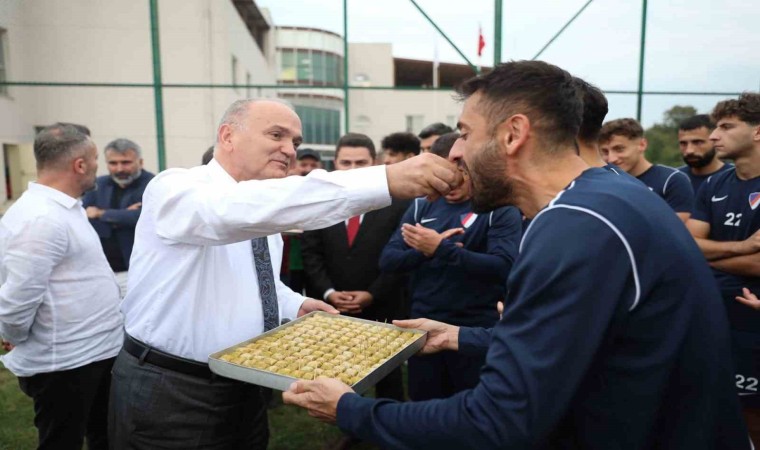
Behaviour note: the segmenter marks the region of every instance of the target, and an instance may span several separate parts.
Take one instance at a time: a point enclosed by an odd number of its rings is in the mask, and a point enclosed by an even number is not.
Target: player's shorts
[[[735,369],[735,385],[743,407],[760,408],[760,333],[754,333],[732,330],[732,343],[733,357]]]

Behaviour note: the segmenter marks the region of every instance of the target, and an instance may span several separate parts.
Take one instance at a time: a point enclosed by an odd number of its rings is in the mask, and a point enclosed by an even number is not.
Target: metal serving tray
[[[221,356],[230,352],[241,346],[247,345],[260,339],[298,323],[314,315],[322,315],[330,317],[334,315],[318,311],[307,314],[295,320],[248,340],[209,355],[209,366],[212,372],[225,377],[283,391],[287,390],[297,378],[278,374],[264,370],[242,366],[221,360]],[[410,343],[365,377],[350,387],[357,393],[363,393],[380,381],[394,369],[420,350],[425,344],[427,332],[420,330],[400,328],[390,324],[345,316],[337,316],[341,319],[355,321],[418,334],[418,338]]]

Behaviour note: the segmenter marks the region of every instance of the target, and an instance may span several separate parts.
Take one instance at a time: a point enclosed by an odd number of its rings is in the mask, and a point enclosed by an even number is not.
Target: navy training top
[[[691,213],[694,206],[694,195],[689,178],[679,170],[666,166],[655,164],[646,171],[638,176],[637,178],[666,201],[676,213]]]
[[[399,227],[382,252],[379,263],[381,270],[387,272],[410,272],[411,318],[425,317],[460,325],[477,326],[493,326],[499,318],[495,303],[505,298],[505,281],[516,257],[522,232],[522,215],[515,207],[503,207],[486,214],[473,214],[470,201],[454,204],[447,203],[444,198],[431,202],[419,197],[411,205],[401,220],[401,225],[419,223],[440,233],[453,228],[465,228],[464,234],[442,241],[431,258],[408,246],[403,240]]]
[[[366,398],[351,393],[342,395],[337,408],[337,423],[344,432],[391,449],[681,449],[685,450],[746,449],[750,446],[734,389],[728,324],[715,281],[695,242],[671,209],[644,188],[603,169],[588,169],[534,218],[522,241],[520,253],[508,280],[508,302],[503,318],[492,331],[490,341],[477,338],[484,330],[460,329],[460,351],[488,342],[486,363],[477,386],[447,399],[404,403]]]
[[[677,168],[677,169],[685,174],[689,177],[692,187],[694,194],[696,195],[700,187],[705,180],[711,176],[716,175],[720,173],[731,169],[734,167],[733,164],[728,163],[724,163],[722,167],[716,171],[710,174],[704,175],[697,175],[693,174],[688,165],[684,165]]]
[[[746,181],[737,177],[735,167],[728,169],[710,177],[703,184],[698,193],[693,219],[710,224],[708,239],[716,241],[743,241],[760,229],[760,176]],[[734,296],[741,294],[742,287],[747,287],[756,294],[760,294],[760,277],[751,277],[731,274],[717,269],[712,269],[721,289],[731,324],[734,329],[756,333],[760,333],[760,313],[735,301]]]

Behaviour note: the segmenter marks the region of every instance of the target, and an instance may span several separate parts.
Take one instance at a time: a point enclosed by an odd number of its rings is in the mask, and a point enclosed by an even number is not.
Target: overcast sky
[[[655,91],[686,91],[737,92],[760,89],[760,10],[755,0],[655,0],[648,2],[648,15],[644,89]],[[539,58],[555,64],[607,90],[637,90],[642,1],[632,0],[593,0],[585,10]],[[464,62],[408,0],[348,0],[349,22],[348,34],[350,42],[392,42],[394,56],[432,60],[437,42],[440,61],[460,63]],[[503,0],[502,60],[531,59],[588,0]],[[416,0],[472,62],[477,63],[477,38],[480,25],[486,42],[482,65],[493,64],[493,0]],[[342,0],[256,0],[258,6],[270,9],[275,24],[316,27],[343,34]],[[649,95],[644,97],[642,122],[647,126],[661,120],[663,111],[676,104],[695,106],[701,112],[709,112],[714,104],[724,97],[706,96],[663,96]],[[610,95],[610,119],[636,115],[636,95]]]

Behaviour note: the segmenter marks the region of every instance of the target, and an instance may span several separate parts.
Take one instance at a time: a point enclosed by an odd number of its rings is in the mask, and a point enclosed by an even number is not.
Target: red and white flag
[[[482,27],[479,27],[478,48],[477,56],[481,58],[483,49],[485,46],[485,41],[482,32]]]

